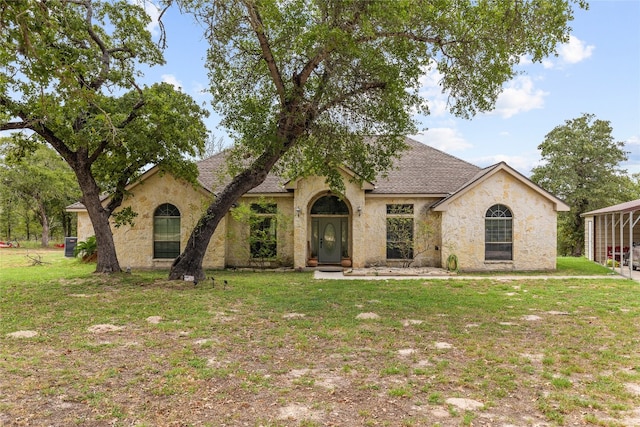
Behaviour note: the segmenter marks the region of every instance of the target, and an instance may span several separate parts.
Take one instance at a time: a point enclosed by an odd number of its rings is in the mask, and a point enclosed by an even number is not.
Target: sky
[[[506,83],[493,111],[479,114],[470,119],[460,119],[448,113],[446,107],[446,96],[438,85],[438,75],[424,75],[422,91],[429,101],[431,115],[417,117],[422,132],[412,138],[481,167],[504,161],[526,176],[530,176],[532,168],[542,163],[538,147],[551,130],[587,113],[611,123],[614,141],[624,142],[629,160],[620,165],[630,173],[640,173],[640,0],[591,0],[589,10],[576,9],[574,20],[570,24],[572,30],[569,42],[558,46],[556,55],[539,63],[523,60],[516,70],[523,73]],[[219,119],[209,104],[207,71],[204,66],[207,45],[202,35],[202,30],[189,15],[180,15],[177,10],[170,10],[162,17],[167,33],[168,48],[165,52],[166,65],[145,71],[145,77],[151,82],[164,81],[175,85],[206,106],[212,113],[206,122],[209,129],[230,144],[229,136],[218,127]],[[158,28],[151,25],[152,33],[158,34]],[[156,14],[147,5],[150,16]]]

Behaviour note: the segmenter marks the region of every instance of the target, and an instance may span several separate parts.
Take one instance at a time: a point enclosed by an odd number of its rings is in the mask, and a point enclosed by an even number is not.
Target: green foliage
[[[249,265],[256,264],[262,268],[269,266],[278,265],[284,262],[278,256],[278,235],[286,234],[286,225],[290,219],[283,213],[277,209],[277,204],[272,200],[261,198],[251,203],[240,203],[230,211],[232,218],[243,225],[239,235],[229,235],[246,259]]]
[[[83,259],[89,258],[96,253],[98,248],[97,245],[97,241],[95,236],[90,236],[84,241],[79,241],[74,249],[74,256],[81,255]]]
[[[61,238],[69,233],[70,214],[65,212],[65,207],[79,199],[80,192],[72,171],[55,151],[45,146],[39,146],[32,152],[24,151],[18,134],[11,138],[0,138],[0,204],[0,213],[1,235],[10,238],[10,233],[25,240],[32,240],[37,233],[41,233],[41,244],[46,247],[50,237]]]
[[[458,259],[457,255],[453,254],[451,254],[447,257],[446,266],[447,271],[456,272],[458,271]]]
[[[133,210],[131,206],[128,206],[123,209],[118,210],[113,214],[114,222],[114,226],[117,228],[127,225],[133,227],[135,224],[134,220],[139,214]]]
[[[122,0],[107,1],[91,0],[79,2],[73,1],[34,2],[21,0],[1,3],[0,19],[0,130],[24,131],[23,135],[14,141],[22,154],[31,151],[40,144],[50,144],[67,163],[75,174],[101,248],[98,268],[104,271],[119,271],[108,218],[124,199],[126,186],[138,178],[147,165],[157,165],[195,183],[196,167],[184,155],[194,156],[202,151],[208,133],[201,119],[208,114],[187,95],[165,83],[144,87],[137,83],[140,65],[154,66],[164,63],[161,49],[154,42],[147,28],[150,19],[140,4]],[[106,192],[111,196],[103,207],[100,196]]]
[[[187,274],[202,277],[202,257],[217,225],[242,195],[261,184],[272,169],[287,180],[311,175],[324,176],[331,189],[342,194],[344,185],[338,168],[345,165],[354,171],[353,181],[373,181],[392,166],[396,156],[405,148],[404,136],[417,132],[416,112],[428,113],[428,101],[421,92],[421,79],[428,71],[439,71],[442,88],[449,93],[449,105],[452,113],[465,118],[492,109],[504,83],[516,75],[515,67],[523,56],[537,62],[554,53],[557,44],[568,39],[574,4],[587,7],[582,0],[506,1],[443,0],[434,3],[421,0],[286,1],[196,0],[174,0],[186,10],[192,11],[207,25],[206,36],[210,46],[207,57],[213,105],[235,142],[228,154],[230,181],[212,204],[190,237],[190,243],[173,266],[169,277],[175,279]]]
[[[274,1],[248,2],[226,0],[213,2],[180,1],[205,18],[209,26],[207,36],[210,46],[207,60],[214,106],[222,118],[222,124],[234,137],[235,172],[243,170],[247,155],[257,158],[264,153],[283,153],[284,157],[276,167],[283,174],[291,178],[312,174],[325,175],[332,187],[341,189],[342,182],[335,167],[346,164],[356,170],[358,179],[374,179],[379,171],[391,167],[394,156],[405,147],[400,136],[415,133],[417,128],[412,115],[417,111],[428,112],[428,101],[420,95],[421,78],[427,70],[436,69],[442,74],[442,87],[450,93],[450,108],[453,113],[465,117],[492,109],[503,83],[515,75],[514,67],[524,54],[537,61],[553,53],[556,44],[567,39],[572,11],[565,1],[548,1],[543,9],[534,2],[522,2],[516,7],[510,2],[442,1],[434,5],[415,0],[331,2],[321,1]],[[367,135],[380,135],[378,140],[367,139]]]
[[[564,125],[558,126],[546,135],[544,140],[539,146],[544,164],[533,169],[532,180],[547,190],[564,200],[571,208],[571,212],[560,212],[558,221],[559,225],[558,248],[560,255],[581,255],[584,245],[584,224],[580,214],[628,200],[631,181],[625,170],[620,169],[620,163],[628,158],[624,148],[624,143],[613,140],[610,122],[598,119],[592,114],[583,114],[580,118],[565,121]]]

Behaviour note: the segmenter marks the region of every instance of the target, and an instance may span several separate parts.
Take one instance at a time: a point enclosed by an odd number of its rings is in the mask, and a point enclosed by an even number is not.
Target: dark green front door
[[[318,262],[327,264],[340,263],[341,257],[341,245],[342,241],[341,236],[341,218],[338,217],[334,218],[329,217],[325,218],[319,218]]]

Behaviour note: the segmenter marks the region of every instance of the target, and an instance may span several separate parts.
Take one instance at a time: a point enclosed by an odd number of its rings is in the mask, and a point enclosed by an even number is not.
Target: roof
[[[581,214],[581,216],[594,216],[611,213],[623,213],[636,211],[640,210],[640,199],[634,200],[607,207],[592,211]]]
[[[405,138],[405,142],[408,147],[395,162],[393,168],[387,172],[386,176],[380,175],[375,181],[371,194],[412,194],[447,195],[455,192],[477,174],[481,169],[475,165],[409,138]],[[224,176],[226,169],[224,151],[197,163],[199,171],[199,181],[208,190],[214,192],[230,179]],[[286,192],[285,180],[274,174],[270,173],[262,184],[248,192],[251,193],[277,193]]]
[[[379,177],[375,182],[376,188],[371,194],[433,194],[444,195],[454,193],[480,171],[479,167],[429,146],[407,137],[405,141],[409,148],[401,154],[400,158],[396,160],[393,168],[387,172],[387,177],[383,178]]]
[[[535,184],[503,162],[483,169],[470,163],[407,137],[404,141],[409,148],[402,152],[386,175],[380,174],[373,183],[367,183],[363,188],[373,195],[417,195],[444,198],[433,206],[437,210],[445,210],[448,203],[463,194],[470,188],[501,170],[506,171],[554,203],[557,211],[566,211],[570,208],[562,201]],[[231,179],[227,172],[226,153],[224,151],[196,163],[199,173],[198,180],[203,190],[216,194]],[[273,173],[269,173],[263,183],[248,192],[251,194],[268,194],[287,193],[292,187],[285,180]],[[85,209],[81,202],[68,206],[66,210],[77,211]],[[152,168],[143,175],[136,184],[157,172],[158,168]]]
[[[478,173],[462,186],[458,191],[433,205],[433,210],[440,211],[446,210],[446,206],[452,201],[460,197],[477,184],[485,180],[501,171],[505,171],[525,185],[541,195],[543,197],[554,203],[556,211],[569,211],[570,207],[565,202],[548,192],[508,165],[504,162],[500,162],[491,166],[485,168],[478,171]]]

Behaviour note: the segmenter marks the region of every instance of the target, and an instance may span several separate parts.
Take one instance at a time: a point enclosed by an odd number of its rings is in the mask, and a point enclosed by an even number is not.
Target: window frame
[[[386,227],[386,260],[405,260],[414,258],[415,234],[415,227],[414,204],[406,203],[400,204],[386,204],[386,217],[385,221]],[[390,229],[390,222],[397,222],[396,228],[407,226],[411,244],[406,257],[403,256],[403,248],[398,247],[398,243],[403,240],[396,235],[393,240],[393,229]]]
[[[508,206],[499,203],[493,205],[486,210],[484,219],[485,237],[485,261],[513,261],[513,215],[512,211]]]
[[[277,258],[278,250],[277,211],[277,203],[251,203],[250,207],[252,219],[249,226],[249,255],[252,260],[258,260],[273,259]],[[272,241],[265,242],[260,240],[254,240],[254,234],[258,232],[263,233],[267,232],[271,237]]]
[[[170,203],[164,203],[157,206],[153,215],[153,259],[174,259],[180,255],[181,237],[181,213],[177,206]]]

